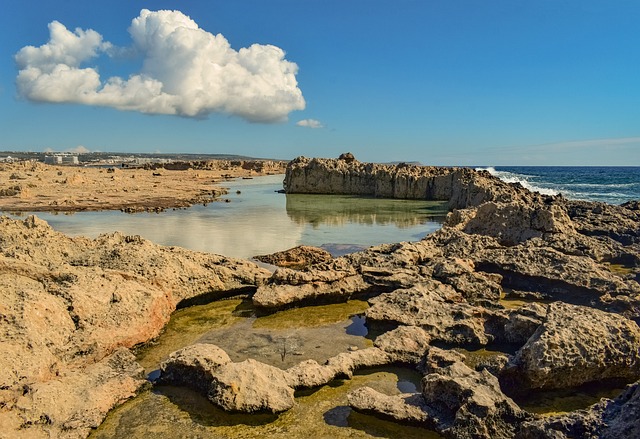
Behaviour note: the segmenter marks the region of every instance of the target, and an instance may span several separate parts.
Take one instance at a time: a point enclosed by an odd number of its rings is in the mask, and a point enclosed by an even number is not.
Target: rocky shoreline
[[[222,186],[226,180],[233,178],[251,178],[257,176],[284,173],[286,162],[265,160],[208,160],[204,161],[176,162],[161,164],[148,164],[138,167],[91,167],[47,165],[37,161],[26,161],[0,164],[0,210],[12,212],[68,212],[118,210],[129,213],[148,211],[159,212],[167,209],[186,208],[196,204],[204,204],[219,201],[227,190]]]
[[[205,295],[210,300],[243,292],[249,295],[255,307],[267,313],[294,306],[345,301],[355,297],[367,299],[366,324],[380,333],[372,347],[341,353],[322,364],[310,359],[283,370],[252,359],[234,363],[219,346],[199,343],[177,351],[162,363],[158,383],[192,387],[224,410],[251,413],[288,411],[295,403],[295,390],[316,388],[340,378],[347,379],[359,369],[388,365],[416,368],[423,376],[419,391],[391,396],[363,386],[348,395],[352,409],[432,430],[448,438],[640,438],[640,327],[640,207],[636,201],[620,206],[568,200],[560,196],[544,196],[471,169],[365,164],[346,154],[337,160],[297,158],[286,167],[285,192],[335,193],[447,201],[451,210],[442,229],[418,241],[382,245],[334,259],[316,249],[299,248],[262,259],[283,266],[272,273],[246,261],[158,246],[136,237],[111,234],[93,240],[66,237],[33,216],[21,222],[3,218],[0,230],[3,351],[0,417],[0,431],[27,437],[84,437],[104,419],[106,413],[148,384],[129,349],[157,337],[175,308]],[[526,411],[515,402],[519,394],[545,389],[570,389],[580,385],[611,380],[629,385],[615,400],[605,400],[587,409],[544,418]],[[456,348],[476,349],[484,346],[504,352],[471,364]],[[508,306],[509,298],[523,301],[518,307]]]

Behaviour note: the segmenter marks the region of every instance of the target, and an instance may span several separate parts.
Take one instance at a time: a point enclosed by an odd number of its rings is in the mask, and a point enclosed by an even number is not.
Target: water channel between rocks
[[[348,406],[346,396],[348,392],[366,385],[390,395],[405,392],[415,392],[419,388],[420,374],[407,368],[387,367],[360,371],[350,380],[338,380],[321,388],[298,392],[294,408],[280,415],[251,415],[227,413],[215,407],[204,397],[188,389],[169,386],[159,386],[145,392],[111,413],[105,421],[91,437],[98,438],[143,438],[151,434],[166,438],[199,437],[284,437],[289,438],[316,437],[339,438],[368,437],[439,438],[437,434],[414,427],[404,426],[352,411]],[[363,301],[353,300],[342,304],[326,305],[287,310],[263,317],[256,317],[250,304],[242,299],[230,299],[184,309],[177,311],[158,342],[138,352],[138,360],[148,373],[154,374],[159,362],[176,349],[195,342],[211,342],[223,348],[235,362],[250,358],[284,369],[307,359],[314,359],[321,363],[333,356],[351,349],[362,349],[372,345],[363,317],[358,316],[369,306]]]

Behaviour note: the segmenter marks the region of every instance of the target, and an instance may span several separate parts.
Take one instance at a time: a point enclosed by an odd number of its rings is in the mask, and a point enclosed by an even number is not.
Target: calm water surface
[[[57,230],[72,236],[96,237],[102,233],[117,231],[132,235],[139,235],[161,245],[173,246],[243,258],[284,250],[301,244],[325,247],[335,255],[381,243],[418,240],[439,228],[446,213],[445,203],[410,200],[366,199],[347,196],[330,196],[276,193],[282,188],[283,174],[244,180],[231,181],[223,185],[229,188],[228,201],[159,213],[83,212],[71,214],[35,213]]]

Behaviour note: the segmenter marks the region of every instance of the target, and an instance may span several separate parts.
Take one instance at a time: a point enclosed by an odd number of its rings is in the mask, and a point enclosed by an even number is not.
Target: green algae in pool
[[[181,309],[173,313],[169,322],[157,340],[137,351],[137,360],[147,373],[154,371],[163,360],[171,353],[185,346],[195,343],[201,336],[212,328],[218,328],[229,327],[243,320],[243,318],[234,315],[233,311],[242,303],[241,299],[216,301],[205,305],[199,305]]]
[[[289,367],[302,359],[312,358],[322,361],[352,346],[363,348],[371,345],[371,341],[363,338],[366,333],[362,318],[354,316],[367,310],[368,304],[364,301],[354,300],[339,304],[307,307],[282,311],[263,317],[255,317],[255,310],[248,300],[230,299],[190,307],[176,311],[164,331],[156,341],[138,351],[138,362],[144,367],[147,374],[156,370],[161,362],[171,353],[185,346],[198,342],[206,342],[216,344],[226,351],[234,361],[241,361],[255,355],[255,359],[280,367]],[[290,351],[286,361],[279,361],[282,349]],[[302,348],[308,351],[300,356]],[[329,345],[324,340],[332,340]]]
[[[463,354],[465,357],[464,363],[470,368],[475,370],[479,365],[484,364],[491,361],[491,360],[500,356],[503,356],[509,353],[505,351],[493,350],[489,348],[483,348],[472,350],[456,347],[454,350]]]
[[[414,438],[433,439],[442,438],[436,433],[425,429],[403,425],[355,412],[348,407],[347,393],[366,385],[386,394],[398,394],[397,383],[404,380],[414,381],[415,377],[410,376],[413,372],[400,368],[386,368],[357,373],[351,380],[339,381],[297,396],[293,409],[279,415],[262,414],[252,415],[227,413],[215,407],[204,397],[188,389],[172,387],[158,387],[154,392],[148,391],[111,412],[105,421],[90,437],[94,439],[119,438],[146,439],[150,437],[175,438],[245,438],[266,437],[294,439],[301,438]]]
[[[608,264],[608,267],[611,272],[620,276],[623,276],[634,273],[633,267],[621,264],[616,264],[610,263],[612,264]]]
[[[256,319],[253,325],[254,328],[283,329],[289,329],[303,327],[314,327],[341,322],[354,315],[363,313],[368,307],[367,301],[356,300],[347,301],[349,302],[327,305],[311,306],[286,310],[278,312]]]
[[[250,358],[277,367],[285,369],[293,366],[302,361],[312,359],[322,364],[330,358],[348,350],[361,349],[372,346],[372,341],[364,337],[367,333],[363,318],[353,314],[361,313],[369,306],[364,301],[351,301],[347,303],[299,308],[282,311],[263,317],[252,317],[235,324],[231,327],[215,328],[202,335],[198,342],[214,344],[223,349],[233,361],[240,362]]]

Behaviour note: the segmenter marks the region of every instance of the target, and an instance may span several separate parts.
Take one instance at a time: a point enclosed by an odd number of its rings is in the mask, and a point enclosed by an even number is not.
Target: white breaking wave
[[[499,178],[506,183],[518,183],[530,191],[539,193],[545,195],[556,195],[560,193],[559,191],[549,188],[539,186],[527,180],[536,176],[529,176],[531,175],[518,174],[506,171],[501,171],[497,170],[493,167],[488,167],[484,168],[476,168],[477,171],[488,171],[490,174]]]

